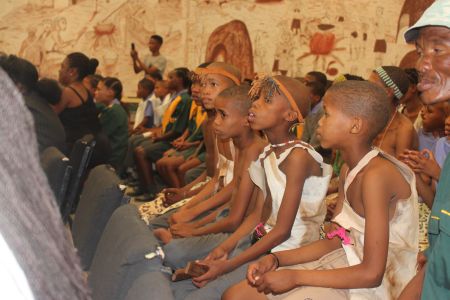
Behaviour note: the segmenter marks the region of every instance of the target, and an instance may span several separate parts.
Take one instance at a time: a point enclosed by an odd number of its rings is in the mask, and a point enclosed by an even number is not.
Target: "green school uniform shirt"
[[[178,97],[182,97],[180,101],[171,115],[168,123],[163,133],[167,133],[171,131],[175,131],[178,136],[182,134],[186,128],[188,124],[189,114],[192,102],[192,99],[188,93],[183,93]]]
[[[450,155],[448,155],[442,170],[439,181],[435,198],[431,212],[428,228],[429,247],[425,252],[427,259],[427,263],[423,289],[421,299],[427,300],[450,299]]]
[[[107,107],[99,105],[97,106],[100,110],[99,118],[103,131],[108,137],[111,147],[111,155],[109,163],[116,168],[122,164],[126,154],[128,143],[128,116],[123,107],[119,104],[116,103],[111,106]]]

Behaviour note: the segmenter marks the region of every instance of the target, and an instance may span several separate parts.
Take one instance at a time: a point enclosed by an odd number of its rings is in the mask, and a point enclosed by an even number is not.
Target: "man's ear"
[[[362,132],[364,124],[363,125],[363,121],[361,117],[354,117],[352,120],[350,131],[351,134],[358,134]]]

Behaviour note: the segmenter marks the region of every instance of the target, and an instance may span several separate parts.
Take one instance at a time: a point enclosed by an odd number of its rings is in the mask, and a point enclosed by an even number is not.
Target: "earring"
[[[298,122],[294,123],[289,127],[288,132],[291,133],[296,134],[297,138],[299,134],[299,132],[302,128],[303,129],[302,127],[304,124],[303,120],[302,122]]]

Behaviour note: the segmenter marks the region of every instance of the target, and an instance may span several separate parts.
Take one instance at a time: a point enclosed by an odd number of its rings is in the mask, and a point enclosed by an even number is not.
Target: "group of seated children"
[[[388,66],[379,67],[371,74],[369,82],[347,75],[331,85],[324,94],[325,86],[284,76],[261,76],[249,86],[241,82],[240,73],[235,67],[225,63],[204,64],[194,71],[191,95],[199,110],[189,109],[187,125],[171,145],[172,149],[159,152],[159,159],[153,159],[148,146],[144,153],[145,160],[156,162],[156,170],[171,186],[163,190],[153,200],[139,206],[140,217],[148,224],[155,245],[162,248],[165,258],[157,263],[176,271],[174,276],[154,276],[159,285],[168,287],[148,294],[163,299],[288,299],[318,298],[393,299],[399,297],[403,289],[415,274],[419,234],[418,192],[428,205],[427,195],[434,195],[434,186],[439,176],[439,164],[434,161],[436,148],[424,151],[422,140],[417,134],[410,119],[398,106],[409,89],[408,75],[400,68]],[[183,155],[185,140],[195,147],[204,147],[206,169],[196,180],[186,185],[177,173],[180,166],[192,160]],[[425,106],[422,111],[423,131],[448,145],[444,123],[448,113],[445,103],[435,107]],[[324,200],[333,171],[337,173],[338,197],[327,233],[323,234],[322,228],[327,208]],[[312,132],[319,145],[312,146],[298,139],[293,128],[299,126],[314,128]],[[176,280],[193,261],[203,271],[189,280]],[[339,156],[340,163],[337,169],[326,163],[319,152],[324,149],[333,149],[333,159]],[[189,139],[200,127],[203,137],[195,144]],[[308,118],[312,101],[313,111],[321,117]],[[196,121],[199,113],[204,113],[201,124]]]

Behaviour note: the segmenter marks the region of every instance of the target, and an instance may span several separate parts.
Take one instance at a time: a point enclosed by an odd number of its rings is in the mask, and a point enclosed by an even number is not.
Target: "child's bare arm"
[[[417,139],[417,134],[412,125],[413,124],[402,123],[398,129],[398,131],[396,135],[395,156],[398,158],[401,154],[403,154],[405,150],[410,149],[417,149],[416,141]]]
[[[235,174],[238,178],[237,190],[235,194],[233,194],[229,215],[205,227],[200,227],[195,230],[195,235],[203,235],[211,233],[232,232],[240,225],[248,209],[255,186],[251,179],[250,174],[248,170],[252,162],[258,157],[261,150],[260,147],[254,147],[248,150],[243,158],[241,174]]]
[[[421,176],[418,174],[416,174],[416,186],[418,194],[420,195],[427,206],[430,210],[433,204],[435,194],[432,188],[429,184],[425,183]],[[430,183],[433,184],[433,182]]]
[[[381,282],[385,271],[388,250],[389,232],[389,204],[396,190],[395,186],[402,185],[397,181],[393,180],[389,173],[393,171],[381,168],[376,169],[367,170],[363,177],[361,196],[364,207],[365,229],[363,260],[360,264],[349,267],[329,270],[285,270],[266,273],[257,280],[256,285],[265,287],[272,291],[276,292],[279,287],[275,281],[280,280],[290,281],[291,286],[287,290],[291,289],[298,286],[315,286],[344,289],[355,288],[370,288],[378,286]],[[283,258],[280,263],[285,263],[284,256],[279,255]]]
[[[229,201],[231,199],[231,195],[235,185],[233,180],[223,188],[217,193],[212,195],[207,201],[203,201],[200,203],[189,209],[196,216],[222,205]]]
[[[258,257],[280,244],[289,238],[294,221],[299,208],[304,182],[310,175],[310,171],[313,167],[313,163],[316,163],[310,156],[307,152],[301,149],[293,149],[281,166],[286,176],[286,186],[280,208],[277,217],[277,222],[275,226],[271,231],[255,244],[239,255],[229,260],[229,269],[227,272],[231,271],[245,263]]]
[[[214,251],[219,247],[222,251],[219,252],[230,253],[237,245],[240,240],[251,233],[261,219],[265,201],[262,191],[256,188],[254,198],[255,196],[255,205],[252,210],[250,214],[246,217],[242,223],[231,235],[206,257],[206,259],[217,259],[214,256]]]

